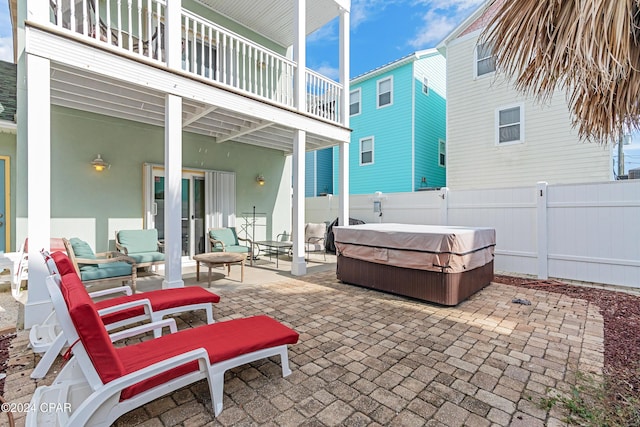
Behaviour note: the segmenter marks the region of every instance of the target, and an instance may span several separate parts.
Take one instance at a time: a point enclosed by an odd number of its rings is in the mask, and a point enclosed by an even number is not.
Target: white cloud
[[[336,22],[335,20],[322,27],[311,34],[306,39],[307,43],[325,42],[329,41],[329,42],[338,40],[338,33],[336,27]]]
[[[13,41],[11,37],[0,37],[0,60],[8,62],[13,62],[14,59],[13,54]]]
[[[487,0],[436,0],[438,1],[430,0],[415,0],[413,4],[421,4],[427,6],[431,9],[449,10],[462,11],[466,11],[470,9],[475,9],[479,5],[485,2]]]
[[[328,62],[324,62],[317,66],[311,66],[310,68],[322,75],[337,81],[339,78],[339,68],[331,66]]]
[[[450,33],[454,29],[458,22],[454,17],[439,15],[433,11],[429,11],[423,16],[424,25],[418,30],[416,35],[409,41],[409,45],[417,49],[421,49],[427,47],[432,47]]]
[[[422,18],[423,24],[417,31],[414,37],[408,41],[409,45],[417,49],[432,47],[438,42],[448,35],[471,11],[475,9],[486,0],[415,0],[413,5],[422,5],[427,9]]]
[[[383,12],[386,7],[392,4],[399,3],[404,3],[408,0],[352,0],[351,4],[350,21],[350,27],[353,31],[361,24],[366,21],[371,19],[377,15]]]

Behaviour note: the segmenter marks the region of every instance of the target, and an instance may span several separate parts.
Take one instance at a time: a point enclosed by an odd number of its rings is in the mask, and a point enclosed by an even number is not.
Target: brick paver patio
[[[222,297],[213,315],[220,320],[266,313],[300,332],[300,343],[290,347],[292,375],[282,379],[279,360],[264,360],[228,371],[225,378],[224,410],[216,419],[213,415],[207,386],[204,381],[176,391],[127,414],[117,421],[116,426],[199,426],[203,425],[344,426],[386,425],[395,426],[563,426],[559,409],[544,410],[537,404],[542,396],[569,391],[577,371],[601,373],[603,363],[603,322],[596,307],[586,302],[551,293],[492,284],[455,308],[445,307],[380,293],[340,283],[332,271],[261,284],[213,283],[211,290]],[[51,383],[56,374],[52,372],[42,381],[30,380],[29,375],[37,359],[27,347],[27,332],[20,332],[13,343],[4,398],[12,402],[28,402],[37,385]],[[193,327],[204,323],[203,313],[191,313],[178,318],[178,328]],[[512,303],[513,298],[525,298],[531,301],[531,306]],[[17,414],[17,425],[24,425],[24,415]]]

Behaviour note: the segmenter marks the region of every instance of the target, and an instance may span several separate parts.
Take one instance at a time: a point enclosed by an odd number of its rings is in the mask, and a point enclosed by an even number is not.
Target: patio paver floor
[[[211,290],[222,297],[213,312],[217,321],[266,313],[300,332],[299,344],[290,346],[291,376],[282,379],[278,358],[260,361],[228,371],[225,377],[223,412],[216,418],[212,414],[207,384],[202,380],[122,416],[115,426],[288,425],[329,426],[341,425],[456,426],[563,426],[559,410],[543,410],[536,403],[550,392],[568,392],[576,380],[576,371],[601,373],[603,362],[603,321],[596,307],[584,301],[542,291],[492,284],[456,307],[444,307],[343,284],[336,279],[335,271],[325,271],[298,278],[286,277],[262,284],[213,282]],[[36,382],[28,377],[38,358],[27,347],[28,333],[22,330],[12,344],[5,394],[7,401],[28,402],[36,386],[53,382],[60,360],[45,379]],[[193,327],[205,323],[204,314],[196,312],[176,317],[179,328]],[[511,303],[515,297],[531,300],[530,306]],[[24,414],[17,414],[17,426],[24,425]],[[185,278],[185,285],[196,285],[194,278]]]

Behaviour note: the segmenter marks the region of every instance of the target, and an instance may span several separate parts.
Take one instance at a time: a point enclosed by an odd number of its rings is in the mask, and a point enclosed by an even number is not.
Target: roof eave
[[[411,62],[422,58],[422,57],[439,53],[435,48],[428,49],[417,51],[410,54],[397,60],[379,67],[355,77],[356,78],[351,79],[350,84],[356,84],[375,76],[382,74]]]
[[[481,5],[439,43],[436,45],[436,49],[444,56],[446,57],[446,53],[447,45],[474,22],[484,13],[487,8],[494,0],[487,0]]]

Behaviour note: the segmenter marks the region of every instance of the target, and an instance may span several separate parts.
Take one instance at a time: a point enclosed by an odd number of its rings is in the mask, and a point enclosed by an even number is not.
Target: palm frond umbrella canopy
[[[565,91],[575,126],[581,138],[602,143],[619,141],[621,134],[640,127],[640,0],[493,0],[488,5],[495,13],[484,31],[483,38],[492,45],[497,68],[513,78],[517,89],[542,101],[548,100],[556,89]]]

